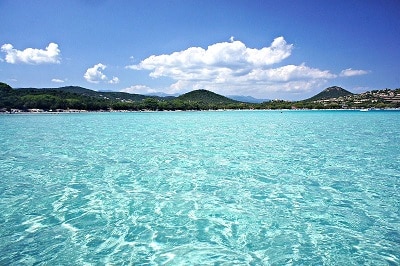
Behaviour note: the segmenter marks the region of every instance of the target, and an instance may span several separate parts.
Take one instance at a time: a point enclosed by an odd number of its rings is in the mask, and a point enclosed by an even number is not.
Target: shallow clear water
[[[123,265],[400,265],[400,112],[315,111],[232,111],[222,112],[100,113],[44,115],[0,115],[0,265],[95,265],[100,264]]]

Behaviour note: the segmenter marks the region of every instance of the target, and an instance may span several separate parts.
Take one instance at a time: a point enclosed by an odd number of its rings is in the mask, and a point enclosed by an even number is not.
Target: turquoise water
[[[78,114],[0,115],[0,265],[291,265],[400,265],[400,112],[391,111],[230,111],[223,112],[92,113]]]

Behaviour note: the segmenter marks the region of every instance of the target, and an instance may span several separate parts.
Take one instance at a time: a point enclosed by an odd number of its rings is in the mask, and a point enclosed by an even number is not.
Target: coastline
[[[53,111],[38,110],[32,111],[23,111],[19,110],[0,112],[0,115],[32,115],[49,114],[53,115],[66,114],[71,114],[94,113],[144,113],[167,112],[216,112],[239,111],[359,111],[363,112],[374,111],[400,111],[400,108],[384,108],[380,109],[374,108],[358,108],[356,109],[220,109],[212,110],[214,109],[206,110],[142,110],[138,111],[124,110],[99,110],[95,111],[81,110],[75,110]]]

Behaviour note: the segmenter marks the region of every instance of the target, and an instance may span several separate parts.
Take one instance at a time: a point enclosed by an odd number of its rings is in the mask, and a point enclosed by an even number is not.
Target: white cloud
[[[131,86],[122,90],[121,91],[121,92],[125,92],[135,94],[147,94],[156,92],[156,90],[144,85],[134,85],[132,86]]]
[[[84,75],[84,77],[88,82],[93,83],[100,83],[98,82],[103,81],[107,80],[107,77],[102,72],[106,67],[106,66],[100,63],[99,63],[90,68],[88,68]]]
[[[60,79],[55,78],[51,80],[52,82],[59,83],[64,83],[65,81],[61,79]]]
[[[84,77],[88,82],[93,83],[105,82],[111,84],[115,84],[119,83],[119,78],[117,77],[113,77],[110,81],[108,78],[103,72],[107,67],[107,66],[100,63],[97,64],[90,68],[88,68],[84,75]]]
[[[251,95],[255,97],[269,97],[270,93],[276,94],[280,92],[291,93],[300,93],[309,92],[313,89],[320,88],[326,84],[327,79],[306,79],[280,80],[273,80],[269,81],[262,77],[259,78],[246,80],[244,79],[235,79],[227,81],[223,83],[217,83],[213,81],[184,81],[180,80],[161,91],[169,94],[182,93],[194,90],[203,89],[209,90],[224,95]],[[265,73],[261,73],[261,76]]]
[[[289,92],[305,92],[322,85],[329,79],[338,77],[329,71],[310,67],[304,64],[296,65],[291,64],[273,68],[274,64],[280,63],[291,55],[294,46],[287,43],[283,37],[278,37],[267,47],[263,47],[259,49],[246,47],[244,43],[234,40],[233,35],[228,42],[216,43],[204,49],[200,47],[191,47],[183,51],[160,55],[153,55],[143,60],[138,64],[126,67],[135,70],[150,70],[149,76],[154,78],[169,77],[176,82],[163,90],[167,93],[181,93],[196,89],[205,89],[226,95],[243,94],[263,97],[267,97],[270,92],[282,91]]]
[[[13,64],[19,63],[32,64],[56,63],[60,63],[60,51],[56,43],[50,43],[45,49],[27,48],[24,50],[18,50],[14,48],[12,44],[5,44],[1,46],[1,51],[6,53],[5,61],[8,63]]]
[[[287,44],[283,37],[278,37],[272,43],[270,47],[265,47],[261,49],[257,49],[247,48],[244,43],[237,41],[217,43],[209,46],[205,49],[198,47],[191,47],[183,51],[173,53],[169,55],[153,55],[142,61],[139,64],[126,67],[137,70],[151,70],[151,77],[169,76],[178,79],[184,77],[192,77],[203,76],[205,70],[209,70],[216,75],[220,69],[227,68],[236,72],[245,69],[250,69],[256,67],[263,67],[280,62],[291,55],[293,45]]]
[[[110,84],[118,84],[119,82],[119,78],[117,77],[113,77],[112,79],[107,82]]]
[[[369,71],[363,70],[354,70],[351,68],[347,68],[349,69],[342,70],[340,74],[340,76],[345,77],[349,77],[353,76],[364,75],[369,73]]]
[[[265,69],[255,69],[243,78],[247,81],[259,81],[282,82],[286,82],[295,80],[314,79],[328,79],[335,78],[337,75],[332,74],[328,71],[324,71],[314,68],[307,67],[304,63],[300,65],[288,65],[281,67],[277,68]]]

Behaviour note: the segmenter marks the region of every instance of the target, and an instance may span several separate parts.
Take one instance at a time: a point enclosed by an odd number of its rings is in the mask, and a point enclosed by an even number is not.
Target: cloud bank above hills
[[[298,93],[307,91],[313,88],[322,86],[329,80],[340,76],[327,70],[322,70],[308,66],[304,63],[297,65],[292,64],[282,65],[283,61],[292,55],[294,45],[288,43],[282,36],[274,39],[270,45],[259,49],[247,47],[243,42],[235,40],[232,36],[229,42],[223,42],[210,45],[205,49],[200,47],[191,47],[182,51],[159,55],[151,55],[137,64],[125,67],[137,71],[149,71],[149,76],[154,79],[165,77],[172,79],[173,83],[167,88],[163,88],[163,92],[172,93],[180,93],[196,89],[207,89],[224,95],[245,93],[258,96],[266,95],[270,92],[279,91]],[[126,92],[143,93],[156,90],[141,84],[137,84],[123,90]],[[366,71],[348,69],[342,71],[342,76],[348,76],[366,74]]]
[[[314,89],[323,87],[328,81],[337,78],[346,78],[368,74],[371,71],[348,68],[337,74],[333,73],[329,70],[324,70],[306,65],[306,63],[297,64],[284,64],[285,60],[291,56],[294,50],[294,45],[287,42],[283,36],[274,39],[269,46],[258,48],[250,48],[246,44],[231,37],[228,42],[221,42],[212,44],[205,48],[199,47],[190,47],[184,50],[160,55],[152,55],[144,59],[137,64],[125,66],[125,69],[143,73],[152,79],[166,78],[171,82],[162,87],[153,87],[148,84],[134,84],[119,91],[144,94],[160,92],[171,94],[180,94],[190,91],[200,89],[209,90],[224,95],[251,95],[257,97],[262,97],[278,92],[297,94],[309,92]],[[10,64],[26,64],[30,65],[51,64],[61,64],[61,52],[57,44],[52,42],[45,49],[29,48],[22,50],[17,50],[10,44],[1,45],[1,51],[6,54],[4,61]],[[121,80],[115,76],[109,78],[105,73],[107,65],[102,63],[98,63],[86,69],[83,79],[92,84],[118,84]],[[65,81],[54,77],[51,81],[59,83]]]

